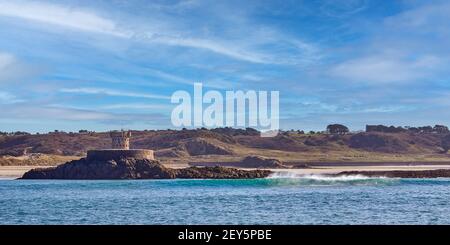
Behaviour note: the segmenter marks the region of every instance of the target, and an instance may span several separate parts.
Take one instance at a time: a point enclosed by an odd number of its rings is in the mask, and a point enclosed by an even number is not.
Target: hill
[[[397,132],[396,133],[370,132],[339,134],[305,134],[294,131],[282,132],[278,136],[270,138],[260,137],[258,133],[253,130],[219,129],[198,129],[196,130],[164,130],[132,131],[131,148],[138,149],[153,149],[157,158],[161,159],[162,163],[185,165],[189,162],[213,162],[240,161],[249,155],[280,159],[283,163],[294,164],[305,162],[350,162],[363,161],[376,162],[389,161],[393,162],[422,161],[450,161],[449,155],[443,153],[442,142],[447,134],[431,133]],[[69,133],[60,132],[56,133],[33,135],[0,135],[0,165],[50,165],[62,163],[68,159],[76,159],[84,156],[88,150],[110,148],[109,134],[104,132]]]

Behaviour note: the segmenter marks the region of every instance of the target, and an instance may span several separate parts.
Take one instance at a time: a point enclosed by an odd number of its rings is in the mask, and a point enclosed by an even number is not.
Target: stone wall
[[[131,150],[109,149],[105,149],[107,150],[91,150],[87,152],[87,159],[90,160],[109,160],[113,159],[115,160],[123,158],[128,158],[143,159],[154,160],[154,155],[152,150],[133,149]]]

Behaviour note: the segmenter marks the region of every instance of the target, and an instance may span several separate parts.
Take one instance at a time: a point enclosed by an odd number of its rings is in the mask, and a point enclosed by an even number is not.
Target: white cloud
[[[168,99],[171,97],[161,95],[157,95],[144,93],[139,93],[116,90],[101,88],[91,88],[84,87],[80,88],[64,88],[60,89],[60,92],[67,93],[83,94],[102,95],[112,96],[129,97],[141,98],[152,99]]]
[[[448,65],[450,61],[450,51],[448,43],[450,42],[450,4],[446,2],[412,4],[412,7],[372,24],[371,28],[364,27],[369,30],[366,41],[359,44],[352,44],[342,56],[349,58],[331,67],[329,73],[334,77],[352,81],[374,83],[403,82],[433,82],[433,78],[448,77]],[[348,50],[355,55],[349,54]]]
[[[342,18],[347,17],[362,11],[366,9],[368,5],[368,1],[366,0],[324,0],[323,2],[322,0],[321,12],[326,15],[331,17]]]
[[[352,81],[361,82],[366,82],[370,83],[372,82],[381,83],[414,81],[426,77],[434,71],[440,64],[440,59],[433,56],[425,56],[414,59],[402,59],[398,57],[386,56],[383,55],[379,56],[370,56],[349,60],[339,64],[332,68],[330,73],[334,76]]]
[[[12,55],[4,53],[0,53],[0,72],[2,72],[6,71],[7,67],[16,62],[15,58]]]
[[[40,3],[23,1],[19,2],[3,1],[0,0],[0,16],[5,16],[18,18],[75,29],[82,31],[92,32],[111,35],[120,37],[131,38],[148,42],[153,42],[161,44],[201,49],[207,50],[237,59],[257,63],[265,63],[264,59],[259,55],[250,53],[236,48],[221,44],[219,42],[205,39],[178,37],[169,30],[165,33],[143,33],[137,30],[132,30],[126,31],[117,27],[117,23],[109,19],[101,17],[97,14],[87,10],[83,10],[45,3]]]
[[[98,108],[103,109],[113,110],[116,109],[152,109],[150,110],[159,109],[163,109],[167,110],[173,107],[172,105],[156,104],[133,103],[124,103],[122,104],[112,104],[104,106],[101,106]]]
[[[23,100],[18,99],[16,96],[8,92],[2,91],[0,91],[0,104],[12,104],[22,102]]]
[[[102,34],[106,34],[131,40],[164,45],[183,47],[205,50],[238,60],[254,63],[271,64],[287,64],[307,62],[311,62],[311,57],[318,57],[314,45],[301,42],[292,37],[280,39],[281,33],[275,34],[278,37],[274,39],[274,33],[264,31],[258,35],[258,28],[250,26],[246,23],[234,23],[233,20],[223,17],[225,22],[229,20],[230,24],[224,24],[243,34],[239,39],[233,40],[215,35],[214,38],[198,34],[202,31],[193,28],[188,31],[182,27],[185,23],[171,17],[165,13],[157,13],[163,18],[159,19],[150,16],[147,22],[138,27],[134,24],[137,20],[130,16],[125,16],[120,22],[104,17],[92,10],[85,9],[41,2],[19,1],[10,1],[0,0],[0,16],[19,18],[25,20],[88,32]],[[256,45],[277,45],[288,42],[290,47],[288,51],[277,54],[260,48]],[[253,30],[250,34],[247,29]],[[310,53],[314,48],[314,54]],[[150,27],[148,23],[152,23]]]
[[[264,77],[258,75],[252,74],[244,74],[240,76],[242,80],[243,79],[244,80],[258,82],[264,80]]]
[[[39,112],[41,118],[48,118],[66,120],[106,120],[111,118],[111,114],[86,110],[80,110],[68,108],[48,107],[41,107],[37,109],[35,108],[30,108],[35,112],[33,113]],[[27,108],[23,108],[25,114],[27,110],[30,110]]]
[[[449,33],[448,26],[449,28],[450,14],[449,16],[450,8],[450,4],[447,2],[442,2],[444,3],[431,4],[411,9],[407,11],[401,13],[397,15],[386,18],[385,23],[387,26],[397,28],[401,30],[411,30],[414,32],[419,33],[436,32]]]
[[[255,63],[270,63],[269,60],[262,55],[254,52],[250,52],[240,49],[239,50],[240,45],[233,45],[232,43],[224,44],[219,43],[221,42],[206,39],[186,38],[180,38],[165,36],[167,37],[159,37],[151,39],[150,40],[160,43],[171,45],[188,47],[191,48],[204,49],[233,58],[240,60],[247,61]]]
[[[151,75],[156,76],[163,79],[172,81],[178,83],[183,84],[187,84],[192,85],[196,81],[192,81],[169,73],[154,69],[148,68],[147,68],[151,73]]]
[[[42,120],[46,119],[55,120],[105,120],[113,118],[109,113],[105,113],[87,110],[83,110],[70,108],[48,106],[42,105],[19,104],[13,106],[9,106],[2,109],[2,113],[5,118],[20,119],[38,119]]]
[[[19,1],[0,1],[0,16],[14,17],[44,23],[91,32],[101,33],[123,37],[127,37],[127,33],[118,30],[116,24],[111,20],[101,17],[95,13],[84,10],[75,9],[58,5],[43,3]]]
[[[4,53],[0,52],[0,83],[9,83],[20,82],[41,72],[41,67],[34,65],[32,66],[23,62],[15,57],[15,56],[9,53]]]
[[[5,101],[10,100],[15,98],[15,96],[14,96],[9,93],[0,91],[0,101]]]

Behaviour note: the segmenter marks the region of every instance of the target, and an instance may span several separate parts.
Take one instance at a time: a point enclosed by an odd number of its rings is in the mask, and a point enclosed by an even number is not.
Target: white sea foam
[[[388,179],[385,177],[371,177],[360,175],[350,175],[334,176],[330,176],[318,174],[300,174],[292,172],[276,172],[267,177],[270,179],[297,179],[315,181],[320,181],[327,182],[325,181],[334,182],[357,181],[377,180],[384,179]]]

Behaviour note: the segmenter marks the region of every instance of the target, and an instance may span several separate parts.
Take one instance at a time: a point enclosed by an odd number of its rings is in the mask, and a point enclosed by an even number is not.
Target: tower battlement
[[[123,131],[111,131],[110,134],[111,140],[112,138],[112,143],[111,148],[113,149],[117,149],[128,150],[130,145],[130,141],[131,133],[130,131],[125,131],[121,130]]]

